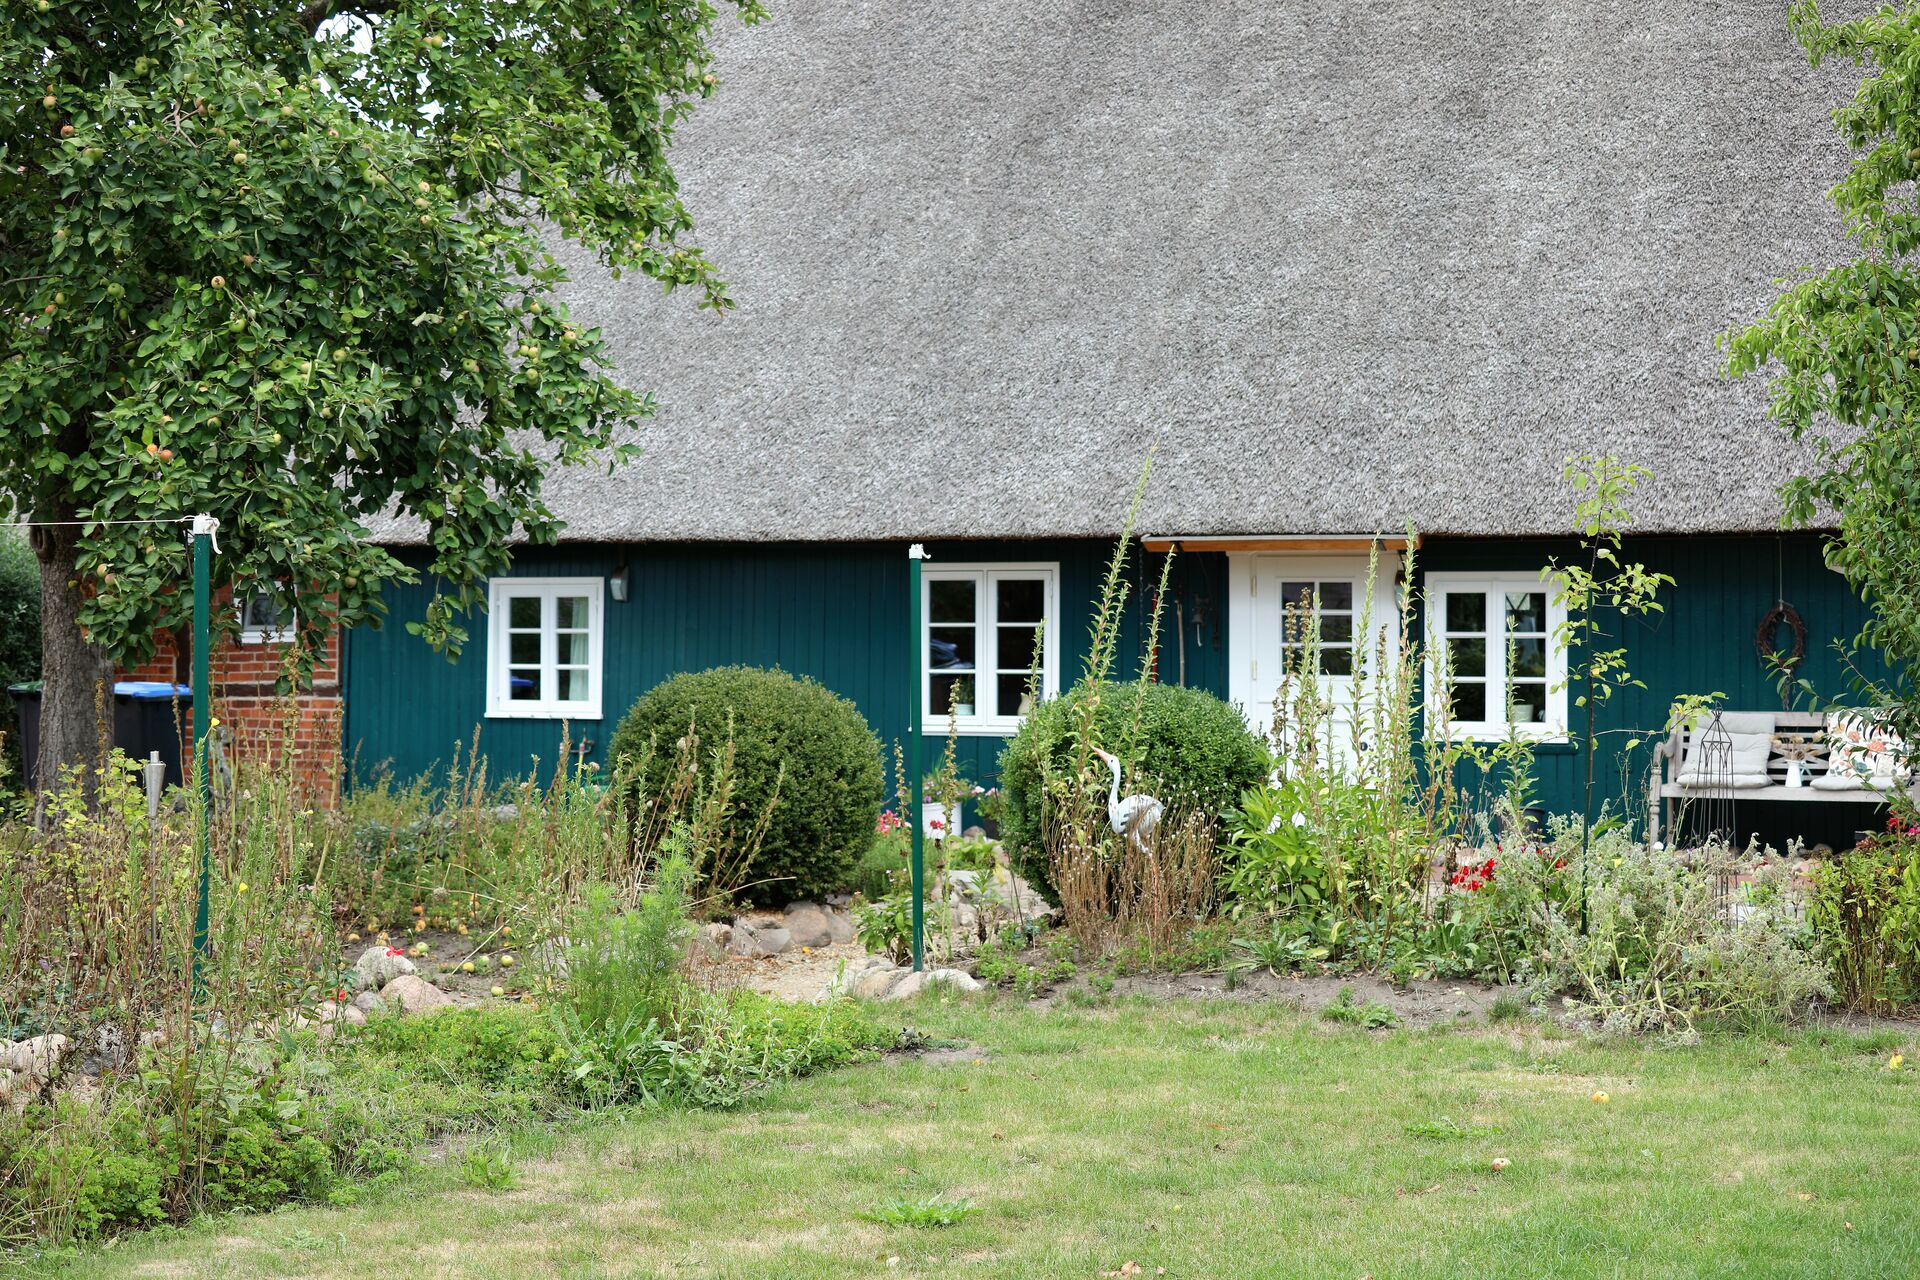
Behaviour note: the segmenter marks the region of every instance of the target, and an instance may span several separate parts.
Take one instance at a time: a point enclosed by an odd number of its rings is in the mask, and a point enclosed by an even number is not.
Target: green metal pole
[[[910,569],[909,584],[910,653],[914,654],[911,671],[906,759],[910,780],[911,879],[912,907],[912,958],[914,972],[924,970],[925,889],[923,800],[924,788],[921,740],[923,672],[926,654],[922,634],[922,563],[926,556],[923,545],[916,543],[908,551]]]
[[[201,993],[200,967],[208,952],[210,877],[210,815],[212,794],[209,755],[212,709],[210,670],[210,613],[211,545],[217,521],[207,516],[196,516],[193,523],[193,615],[192,712],[194,731],[194,774],[198,800],[196,842],[199,866],[195,919],[193,972],[195,992]]]

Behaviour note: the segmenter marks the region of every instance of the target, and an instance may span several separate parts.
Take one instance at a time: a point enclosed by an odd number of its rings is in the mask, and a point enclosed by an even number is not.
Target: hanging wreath
[[[1807,628],[1801,616],[1792,604],[1779,600],[1765,615],[1756,630],[1754,639],[1756,654],[1768,669],[1790,677],[1804,658],[1806,650]],[[1778,630],[1783,624],[1789,629],[1791,640],[1790,651],[1783,651],[1776,643]]]

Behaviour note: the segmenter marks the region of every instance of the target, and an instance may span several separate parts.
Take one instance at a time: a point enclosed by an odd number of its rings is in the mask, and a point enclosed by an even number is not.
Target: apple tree
[[[730,300],[696,245],[667,154],[677,123],[717,86],[707,39],[717,15],[708,0],[315,0],[275,5],[241,0],[0,0],[0,507],[31,521],[41,579],[44,681],[40,778],[94,753],[96,692],[114,664],[149,655],[156,626],[179,626],[191,590],[183,519],[203,510],[219,518],[223,584],[267,591],[297,610],[306,643],[335,625],[378,622],[382,587],[413,578],[410,568],[363,538],[366,517],[393,509],[424,521],[436,594],[421,631],[428,642],[457,652],[464,616],[505,561],[511,533],[549,541],[559,528],[541,493],[548,465],[618,465],[648,399],[608,376],[600,337],[555,295],[564,277],[548,248],[560,236],[585,245],[616,273],[637,271],[718,311]],[[742,19],[760,18],[759,0],[732,0]]]
[[[1913,186],[1920,177],[1920,5],[1887,6],[1850,21],[1827,23],[1814,0],[1793,0],[1789,22],[1816,66],[1832,57],[1846,59],[1868,70],[1851,103],[1834,114],[1837,127],[1856,156],[1847,175],[1830,193],[1858,255],[1851,261],[1788,282],[1763,318],[1729,338],[1729,368],[1738,377],[1764,370],[1772,378],[1772,413],[1786,430],[1813,443],[1818,467],[1785,489],[1790,521],[1838,520],[1826,557],[1865,597],[1871,614],[1861,640],[1889,659],[1893,686],[1868,690],[1887,703],[1894,725],[1909,742],[1920,742],[1920,705],[1912,683],[1920,668],[1920,245],[1920,206]]]

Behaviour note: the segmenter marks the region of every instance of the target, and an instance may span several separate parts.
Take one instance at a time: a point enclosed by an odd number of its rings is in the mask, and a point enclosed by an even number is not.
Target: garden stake
[[[210,682],[210,587],[212,542],[219,520],[207,515],[198,515],[192,522],[194,579],[193,584],[193,656],[192,689],[195,732],[194,765],[198,805],[196,840],[199,869],[195,914],[192,983],[196,999],[205,995],[202,966],[208,951],[210,872],[210,836],[211,782],[208,753],[212,705]]]
[[[912,940],[912,969],[917,972],[924,970],[924,826],[923,811],[924,779],[922,775],[921,736],[923,669],[925,657],[921,634],[922,590],[922,561],[928,558],[922,544],[914,543],[908,551],[910,569],[909,596],[910,639],[913,655],[907,734],[910,783],[910,856]]]

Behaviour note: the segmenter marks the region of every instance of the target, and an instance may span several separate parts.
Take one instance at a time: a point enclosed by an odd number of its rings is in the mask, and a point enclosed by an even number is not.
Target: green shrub
[[[1126,758],[1125,744],[1131,736],[1137,743],[1132,768],[1172,810],[1220,815],[1232,808],[1244,791],[1265,781],[1266,752],[1237,709],[1206,691],[1164,684],[1134,685],[1103,684],[1093,720],[1098,746]],[[1004,749],[999,761],[1002,802],[1002,839],[1028,879],[1053,896],[1040,836],[1044,778],[1064,776],[1077,756],[1075,707],[1090,694],[1084,680],[1064,695],[1038,705]]]
[[[1920,832],[1910,828],[1911,819],[1896,812],[1885,831],[1815,867],[1808,916],[1819,951],[1833,974],[1837,994],[1853,1007],[1870,1011],[1888,1010],[1920,998]]]
[[[625,716],[610,742],[613,758],[639,770],[633,782],[635,796],[662,796],[670,791],[667,773],[674,765],[672,746],[692,727],[705,749],[725,742],[731,722],[734,748],[732,808],[739,826],[752,827],[771,804],[774,808],[762,842],[746,871],[747,895],[761,903],[813,897],[842,887],[874,832],[883,785],[879,741],[853,704],[816,683],[775,670],[727,667],[673,677],[643,696]]]

